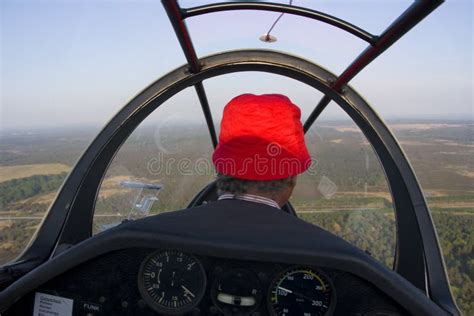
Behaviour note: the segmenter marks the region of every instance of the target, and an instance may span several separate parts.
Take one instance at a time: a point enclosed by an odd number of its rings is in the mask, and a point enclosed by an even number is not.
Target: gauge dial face
[[[314,269],[297,267],[291,268],[280,274],[272,284],[268,302],[271,315],[287,316],[292,315],[316,316],[331,315],[335,305],[335,295],[330,280],[320,271]]]
[[[260,282],[257,276],[254,272],[244,269],[232,269],[217,276],[213,284],[211,293],[213,302],[224,315],[249,315],[259,307],[262,299],[262,292]]]
[[[179,314],[187,312],[193,309],[200,301],[205,293],[206,283],[206,276],[203,268],[197,257],[177,251],[170,250],[153,253],[144,260],[140,268],[138,278],[139,291],[144,300],[155,310],[160,313],[173,314]]]

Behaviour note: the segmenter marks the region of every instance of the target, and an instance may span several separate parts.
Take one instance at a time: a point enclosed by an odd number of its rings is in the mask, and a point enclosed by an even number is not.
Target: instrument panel
[[[389,297],[367,282],[347,272],[331,269],[311,266],[200,256],[171,249],[130,248],[116,251],[103,255],[81,265],[49,281],[16,303],[5,315],[32,315],[38,293],[73,301],[73,315],[97,316],[102,315],[240,315],[260,316],[271,315],[287,316],[342,315],[376,315],[380,311],[387,315],[408,315],[405,311]]]
[[[224,315],[251,315],[259,309],[262,302],[266,302],[269,314],[281,316],[297,315],[314,316],[331,315],[335,305],[335,291],[331,281],[324,273],[314,268],[296,266],[277,273],[270,286],[266,290],[256,273],[249,269],[239,268],[233,268],[226,270],[219,268],[215,271],[211,288],[210,295],[215,308]],[[200,302],[206,291],[206,273],[199,259],[192,255],[174,250],[155,251],[143,261],[138,272],[138,288],[141,295],[151,308],[160,313],[168,315],[181,315],[192,311]]]

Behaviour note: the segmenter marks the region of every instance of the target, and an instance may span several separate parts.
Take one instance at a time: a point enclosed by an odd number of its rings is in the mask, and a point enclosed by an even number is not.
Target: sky
[[[102,126],[129,100],[156,79],[186,62],[160,1],[51,1],[1,0],[1,81],[0,130],[71,126]],[[473,119],[473,5],[471,0],[449,0],[442,5],[357,76],[350,84],[386,119],[396,118]],[[323,23],[285,14],[272,33],[279,39],[274,45],[261,42],[257,38],[267,31],[278,14],[269,12],[244,11],[240,12],[228,12],[190,18],[187,22],[198,56],[203,56],[226,50],[245,48],[262,48],[280,50],[309,59],[339,75],[367,45],[361,40]],[[274,75],[252,72],[221,76],[204,82],[214,116],[219,120],[224,104],[239,93],[285,93],[302,108],[303,117],[308,115],[321,96],[319,92],[293,80]],[[305,6],[343,18],[375,34],[379,34],[410,5],[411,1],[348,0],[314,1],[294,0],[294,5]],[[190,120],[204,121],[196,94],[190,88],[167,102],[153,114],[159,119]],[[321,119],[337,119],[345,115],[335,104],[331,104]],[[179,1],[183,7],[194,6],[208,1]]]

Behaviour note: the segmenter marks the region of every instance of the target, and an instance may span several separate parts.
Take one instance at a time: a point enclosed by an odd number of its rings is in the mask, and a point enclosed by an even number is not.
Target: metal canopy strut
[[[256,10],[278,12],[301,16],[309,18],[323,22],[339,28],[348,32],[371,44],[375,42],[376,37],[368,32],[354,25],[336,17],[317,11],[301,7],[291,5],[274,3],[252,2],[233,2],[231,3],[219,3],[200,6],[186,9],[184,8],[181,9],[183,18],[187,18],[204,14],[223,11],[240,10]]]
[[[163,5],[168,15],[188,63],[190,67],[190,71],[193,73],[197,73],[202,69],[198,59],[184,20],[183,20],[179,6],[175,0],[172,1],[162,0]],[[206,93],[202,82],[198,82],[194,86],[200,102],[206,121],[209,131],[213,147],[217,147],[217,137]]]
[[[334,89],[338,91],[351,80],[363,69],[380,55],[417,24],[441,4],[444,0],[417,0],[384,31],[373,44],[365,49],[345,70],[332,85]],[[304,131],[306,132],[327,106],[331,100],[326,96],[324,96],[310,115],[304,125]]]

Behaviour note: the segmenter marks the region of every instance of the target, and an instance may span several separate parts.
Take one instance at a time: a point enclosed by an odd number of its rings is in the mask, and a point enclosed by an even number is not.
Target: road
[[[0,216],[0,221],[9,220],[42,220],[43,218],[43,216]],[[98,214],[93,217],[124,217],[124,215],[104,214]]]

